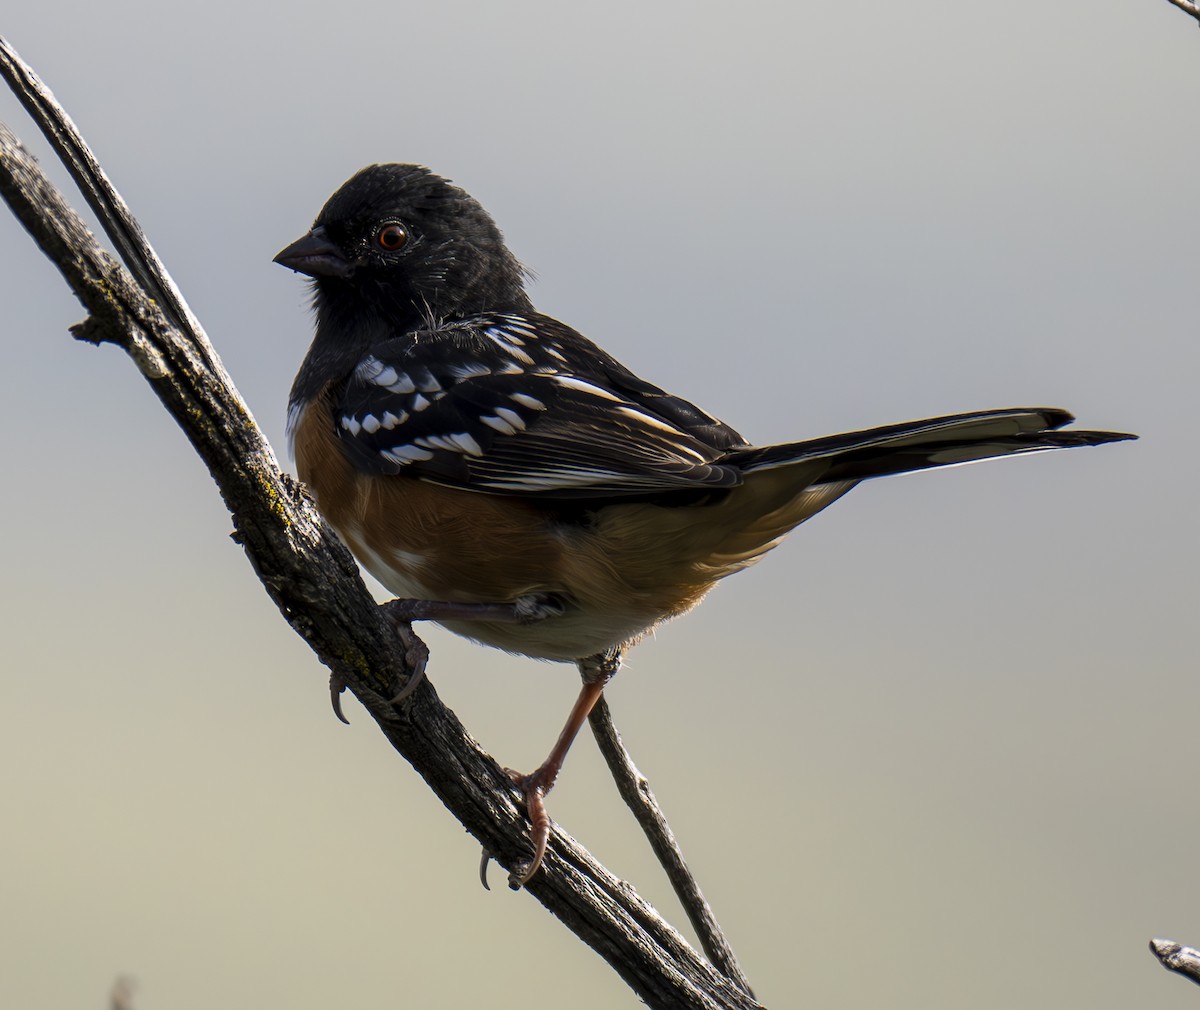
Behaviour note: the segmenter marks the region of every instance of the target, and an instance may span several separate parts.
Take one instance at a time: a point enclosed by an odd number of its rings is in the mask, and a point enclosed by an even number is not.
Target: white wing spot
[[[677,428],[635,408],[621,405],[616,411],[640,422],[645,425],[678,437],[681,433]]]
[[[382,426],[381,421],[372,414],[369,414],[362,418],[361,423],[362,430],[366,431],[369,434],[374,434],[378,432]]]
[[[358,420],[354,417],[350,415],[342,416],[341,423],[342,428],[347,430],[352,437],[356,437],[359,433],[362,427]]]
[[[520,316],[507,315],[500,317],[503,321],[503,329],[513,335],[517,335],[527,338],[536,338],[535,330],[527,320]]]
[[[418,392],[409,403],[414,413],[425,410],[432,402]]]
[[[510,339],[511,335],[504,330],[496,327],[490,327],[484,330],[484,334],[498,347],[513,358],[527,365],[535,364],[532,358],[518,346],[519,337],[515,343]]]
[[[394,429],[402,424],[407,420],[408,416],[407,412],[401,411],[401,415],[398,416],[390,411],[386,411],[381,420],[382,427],[388,430]]]
[[[471,362],[463,364],[452,366],[450,370],[453,376],[460,381],[472,378],[491,374],[491,369],[481,363]]]
[[[414,392],[416,387],[411,377],[405,373],[398,373],[393,382],[385,386],[390,392],[401,394],[409,394]]]
[[[482,456],[483,450],[476,440],[468,433],[458,433],[450,437],[463,452],[476,457]]]
[[[518,429],[511,424],[497,416],[487,415],[482,415],[479,419],[481,423],[503,434],[509,435],[515,434]]]
[[[530,409],[542,411],[547,409],[546,404],[536,398],[523,393],[513,393],[510,398],[515,402]]]
[[[445,435],[436,435],[422,436],[414,440],[416,445],[429,449],[439,449],[482,457],[482,449],[473,437],[464,432]]]
[[[524,419],[516,412],[508,408],[502,407],[496,408],[496,414],[498,418],[506,422],[515,430],[523,430],[527,427]]]
[[[381,451],[380,455],[395,463],[403,465],[412,462],[432,459],[433,454],[427,450],[411,445],[401,445],[387,450]]]
[[[515,345],[506,345],[509,352],[514,359],[526,365],[534,365],[534,359],[528,354]]]
[[[619,398],[601,387],[569,375],[556,374],[552,379],[560,385],[619,403]]]

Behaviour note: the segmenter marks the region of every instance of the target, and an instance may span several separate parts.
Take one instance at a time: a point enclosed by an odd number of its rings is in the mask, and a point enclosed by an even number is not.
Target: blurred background
[[[1160,969],[1144,948],[1152,934],[1200,943],[1195,669],[1197,284],[1198,26],[1163,0],[911,4],[408,2],[174,5],[115,2],[8,5],[0,28],[66,105],[170,267],[282,459],[286,394],[311,333],[303,282],[270,262],[347,176],[371,161],[421,161],[462,184],[494,213],[516,254],[538,274],[534,297],[648,378],[692,399],[759,441],[783,441],[944,412],[1041,403],[1070,407],[1085,426],[1137,431],[1142,441],[878,482],[861,488],[633,654],[608,695],[626,742],[650,780],[764,1005],[835,1008],[1192,1007],[1195,990]],[[65,331],[83,312],[7,211],[0,215],[6,432],[0,584],[6,658],[0,680],[0,1005],[97,1008],[119,973],[136,978],[138,1010],[232,1007],[633,1007],[638,1003],[615,974],[527,896],[478,887],[477,848],[351,702],[347,729],[329,713],[324,670],[273,609],[236,544],[208,474],[121,351],[76,344]],[[532,769],[546,753],[577,690],[574,670],[485,651],[430,628],[431,676],[442,696],[502,764]],[[587,738],[576,747],[549,807],[556,820],[682,927],[684,919]],[[38,152],[34,129],[6,93],[0,114]]]

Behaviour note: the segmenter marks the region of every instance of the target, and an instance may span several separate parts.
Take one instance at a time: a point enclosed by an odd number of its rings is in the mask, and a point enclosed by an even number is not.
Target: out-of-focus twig
[[[134,1010],[134,1003],[133,998],[136,987],[135,981],[129,976],[121,975],[114,982],[110,994],[110,1010]]]

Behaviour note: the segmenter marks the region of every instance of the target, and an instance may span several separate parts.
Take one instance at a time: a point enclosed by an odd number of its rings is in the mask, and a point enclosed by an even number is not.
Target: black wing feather
[[[728,443],[743,444],[734,431],[688,403],[638,379],[571,329],[544,317],[527,318],[489,317],[411,334],[375,345],[335,396],[336,430],[351,460],[369,472],[399,473],[482,492],[569,499],[652,495],[661,492],[734,486],[742,481],[739,469],[719,463]]]

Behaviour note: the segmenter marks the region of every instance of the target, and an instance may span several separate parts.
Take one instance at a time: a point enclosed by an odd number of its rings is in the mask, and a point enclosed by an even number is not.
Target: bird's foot
[[[546,763],[528,776],[506,768],[507,774],[523,793],[527,816],[530,822],[530,838],[534,852],[531,860],[514,868],[509,877],[509,887],[517,891],[529,882],[541,866],[548,844],[550,821],[544,802],[545,796],[553,787],[561,766]]]
[[[583,685],[566,723],[549,755],[539,768],[528,776],[506,769],[508,775],[524,794],[526,812],[530,822],[530,837],[534,850],[533,860],[514,869],[509,878],[510,888],[517,889],[527,884],[541,866],[548,844],[550,820],[545,808],[544,798],[554,786],[572,742],[603,692],[605,686],[620,667],[621,650],[613,649],[601,654],[580,660],[579,664]]]
[[[429,656],[428,646],[413,632],[412,622],[416,620],[477,620],[524,624],[532,623],[563,614],[566,605],[557,597],[551,594],[528,594],[511,603],[495,604],[406,599],[395,599],[380,605],[386,615],[394,624],[405,648],[406,663],[412,672],[404,686],[390,701],[394,704],[409,696],[419,685],[424,675]],[[341,718],[340,707],[335,699],[335,709]]]
[[[429,649],[422,639],[415,634],[410,621],[395,619],[395,626],[399,637],[405,649],[405,663],[410,672],[408,679],[396,695],[390,699],[392,704],[398,703],[413,693],[419,685],[424,677],[429,657]]]
[[[411,621],[399,616],[394,612],[387,612],[386,616],[392,620],[403,648],[405,665],[411,672],[406,682],[401,688],[389,701],[393,704],[400,702],[414,692],[423,679],[429,657],[428,647],[413,631]],[[347,685],[343,677],[334,671],[329,682],[332,708],[340,721],[348,725],[349,721],[344,714],[341,703],[341,696],[346,689]]]

